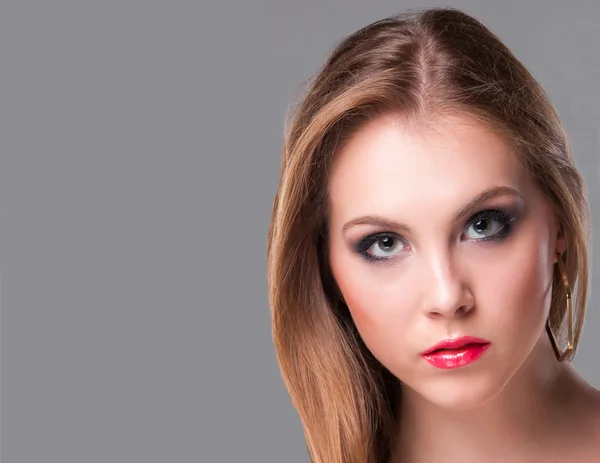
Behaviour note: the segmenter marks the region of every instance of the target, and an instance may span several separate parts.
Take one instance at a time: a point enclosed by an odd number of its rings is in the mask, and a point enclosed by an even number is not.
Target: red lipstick
[[[465,366],[475,361],[480,358],[490,345],[489,341],[480,338],[464,336],[450,340],[445,340],[433,346],[422,354],[423,358],[436,367],[442,369],[451,369]]]

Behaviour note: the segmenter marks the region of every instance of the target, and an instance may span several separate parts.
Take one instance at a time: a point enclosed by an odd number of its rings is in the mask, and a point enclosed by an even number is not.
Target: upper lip
[[[444,349],[458,349],[466,345],[471,344],[489,344],[489,341],[480,338],[469,336],[464,336],[462,337],[454,338],[452,339],[444,340],[436,344],[424,352],[423,351],[423,355],[429,354],[437,350]]]

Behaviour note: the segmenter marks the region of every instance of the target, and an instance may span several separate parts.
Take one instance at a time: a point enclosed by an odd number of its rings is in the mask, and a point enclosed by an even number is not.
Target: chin
[[[434,380],[430,380],[426,386],[414,389],[416,393],[429,402],[441,408],[453,411],[467,411],[476,409],[485,405],[497,396],[503,389],[504,383],[492,378],[475,378],[464,377],[460,378],[446,378]]]

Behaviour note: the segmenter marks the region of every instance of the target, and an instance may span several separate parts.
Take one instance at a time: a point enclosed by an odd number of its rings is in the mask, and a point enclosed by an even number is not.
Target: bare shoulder
[[[583,435],[585,442],[582,442],[586,454],[582,460],[586,462],[598,462],[600,454],[600,391],[587,384],[585,399],[585,418],[582,420],[588,425],[581,428],[587,428],[589,432]]]
[[[590,395],[590,414],[592,422],[594,423],[597,434],[598,440],[599,445],[600,443],[600,390],[595,389],[590,387],[591,388]]]
[[[590,419],[600,427],[600,391],[592,386],[586,382],[585,385],[585,394],[586,406],[589,411]]]
[[[600,391],[592,386],[579,375],[575,375],[570,385],[572,393],[567,401],[567,408],[563,411],[566,413],[565,420],[568,424],[567,426],[570,444],[569,445],[569,460],[575,456],[574,460],[583,463],[591,462],[598,463],[600,452]]]

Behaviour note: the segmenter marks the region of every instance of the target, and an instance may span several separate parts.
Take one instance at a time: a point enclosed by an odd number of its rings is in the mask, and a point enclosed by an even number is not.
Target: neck
[[[434,461],[460,461],[464,463],[472,461],[539,461],[540,452],[555,456],[557,444],[574,429],[574,409],[581,407],[580,394],[586,387],[568,363],[557,362],[547,336],[541,336],[540,341],[523,366],[497,396],[486,404],[474,410],[463,411],[447,410],[432,404],[408,388],[403,388],[399,426],[401,430],[398,442],[398,461],[407,462]]]

